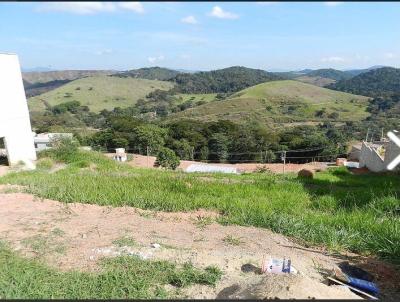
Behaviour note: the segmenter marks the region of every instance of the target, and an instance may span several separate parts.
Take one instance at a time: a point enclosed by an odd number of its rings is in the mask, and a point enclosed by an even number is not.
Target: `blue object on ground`
[[[361,289],[363,289],[374,294],[378,294],[379,292],[379,290],[375,283],[352,277],[351,277],[347,275],[346,276],[348,280],[348,284],[354,287]]]

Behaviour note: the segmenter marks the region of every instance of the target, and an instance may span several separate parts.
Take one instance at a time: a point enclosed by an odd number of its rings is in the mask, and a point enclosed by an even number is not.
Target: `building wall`
[[[7,150],[8,160],[11,166],[21,161],[28,165],[32,165],[32,161],[36,160],[36,155],[35,151],[27,102],[24,90],[19,61],[17,56],[12,54],[0,54],[0,137],[4,137],[5,145]]]
[[[387,171],[387,167],[400,153],[400,149],[395,143],[391,142],[385,144],[385,153],[384,158],[380,157],[378,153],[374,149],[369,147],[365,142],[363,142],[360,157],[360,167],[366,167],[370,170],[374,172],[380,172]],[[399,165],[395,170],[400,170]]]
[[[374,149],[369,147],[364,141],[362,144],[360,158],[359,162],[360,164],[360,168],[365,167],[374,172],[381,172],[385,170],[386,170],[386,165],[385,167],[384,161]]]
[[[391,141],[387,146],[387,148],[385,154],[385,158],[384,163],[386,168],[399,154],[400,156],[400,147],[398,147],[395,143]],[[398,166],[394,169],[396,170],[400,170],[400,167]]]

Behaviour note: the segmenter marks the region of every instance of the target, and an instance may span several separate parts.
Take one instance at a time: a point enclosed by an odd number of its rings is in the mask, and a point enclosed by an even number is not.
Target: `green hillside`
[[[280,123],[297,122],[324,121],[328,120],[337,121],[351,121],[360,120],[370,115],[366,110],[368,103],[368,98],[361,96],[335,91],[296,81],[288,80],[276,81],[259,84],[243,90],[233,95],[229,99],[222,101],[216,101],[183,111],[171,116],[172,119],[184,117],[202,120],[211,120],[226,119],[235,121],[255,119],[260,121]]]
[[[318,76],[313,76],[303,75],[305,76],[296,77],[295,80],[306,83],[322,87],[335,83],[336,81],[332,79]]]
[[[114,74],[113,76],[120,77],[125,77],[140,78],[154,80],[169,80],[171,79],[180,73],[179,71],[173,70],[167,68],[157,67],[150,67],[148,68],[142,68],[134,70],[131,70]]]
[[[112,110],[115,107],[120,107],[122,108],[134,105],[137,100],[143,98],[149,93],[157,89],[167,90],[173,87],[173,84],[169,82],[141,79],[112,77],[106,76],[100,76],[96,77],[87,77],[73,81],[56,89],[29,99],[28,103],[30,111],[44,111],[48,106],[52,106],[69,101],[79,101],[81,105],[85,105],[89,107],[91,111],[98,112],[104,109]]]
[[[281,80],[282,78],[272,73],[257,69],[253,69],[240,66],[234,66],[232,67],[204,72],[200,72],[192,74],[186,73],[178,74],[173,80],[177,85],[175,90],[180,93],[194,94],[201,93],[201,94],[208,93],[227,93],[236,92],[251,86],[268,81]]]
[[[107,70],[61,70],[57,71],[35,72],[26,72],[22,73],[22,76],[25,81],[30,84],[51,82],[52,81],[59,81],[68,80],[70,81],[85,77],[96,76],[109,75],[114,73],[117,71]]]
[[[348,79],[352,77],[351,74],[347,73],[343,71],[330,68],[328,69],[322,69],[314,70],[308,73],[307,72],[307,76],[314,77],[321,77],[331,79],[336,81]]]
[[[359,94],[374,97],[397,94],[400,94],[400,69],[396,68],[388,67],[382,67],[384,68],[374,69],[369,71],[361,74],[350,79],[346,80],[339,81],[334,84],[330,85],[329,87],[336,90]]]

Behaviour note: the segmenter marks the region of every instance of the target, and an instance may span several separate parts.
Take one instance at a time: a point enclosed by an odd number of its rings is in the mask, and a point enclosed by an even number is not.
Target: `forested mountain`
[[[236,66],[218,70],[204,72],[200,72],[192,74],[184,73],[186,74],[178,74],[173,80],[177,85],[175,88],[176,91],[182,93],[224,93],[235,92],[260,83],[281,79],[281,77],[263,70],[247,68],[245,67]]]
[[[328,88],[360,95],[375,97],[380,96],[386,96],[400,93],[400,69],[389,67],[382,67],[384,68],[375,69],[365,73],[363,73],[350,79],[346,80],[339,81],[336,83],[329,85]]]
[[[387,67],[389,66],[378,65],[376,66],[372,66],[368,68],[364,69],[360,69],[346,70],[344,72],[352,76],[356,76],[367,72],[371,70],[379,69],[380,68]]]
[[[114,76],[121,77],[127,77],[140,78],[152,80],[170,80],[180,73],[182,72],[180,72],[175,70],[159,67],[150,67],[148,68],[142,68],[119,73],[114,75]]]
[[[337,81],[351,78],[351,75],[343,71],[330,68],[328,69],[322,69],[314,70],[310,72],[307,73],[307,76],[312,77],[319,77],[331,79]]]

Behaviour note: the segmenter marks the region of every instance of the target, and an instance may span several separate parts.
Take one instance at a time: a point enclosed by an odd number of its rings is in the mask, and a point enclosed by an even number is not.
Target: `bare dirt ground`
[[[189,213],[166,213],[141,210],[129,207],[116,208],[76,203],[67,204],[56,201],[39,199],[29,194],[18,192],[19,187],[1,186],[0,191],[0,239],[9,242],[10,246],[26,257],[38,257],[53,266],[63,270],[75,269],[89,271],[99,270],[98,261],[103,257],[111,257],[119,255],[138,255],[145,259],[163,259],[173,261],[181,264],[190,260],[196,267],[217,266],[225,273],[215,288],[197,285],[183,290],[184,295],[189,298],[264,298],[268,297],[289,298],[360,298],[341,286],[328,286],[323,283],[324,279],[320,273],[332,269],[333,265],[347,259],[374,274],[386,298],[391,297],[398,292],[400,276],[391,266],[379,261],[350,254],[333,256],[322,249],[306,248],[285,237],[265,229],[237,226],[223,226],[213,221],[219,214],[200,210]],[[259,268],[265,255],[290,258],[294,267],[299,271],[299,275],[262,275],[251,272],[241,272],[242,265],[251,264]],[[119,246],[115,241],[125,237],[133,238],[135,243],[131,246]]]
[[[4,165],[0,165],[0,177],[4,175],[9,171],[9,167]]]
[[[252,163],[230,164],[212,163],[214,164],[200,163],[203,165],[207,165],[231,167],[237,168],[240,172],[253,172],[260,168],[266,168],[275,173],[283,173],[283,164],[276,164],[278,163],[270,164]],[[133,154],[133,160],[127,162],[130,166],[136,167],[153,168],[154,164],[157,158],[153,156],[146,156],[135,154]],[[287,163],[285,166],[285,172],[297,172],[301,170],[306,168],[311,170],[324,169],[327,167],[324,163],[320,163],[316,162],[311,164],[297,164]],[[191,164],[199,164],[199,162],[193,161],[181,160],[180,164],[178,169],[182,170],[186,170]],[[112,153],[107,153],[106,156],[111,158],[116,154]]]

